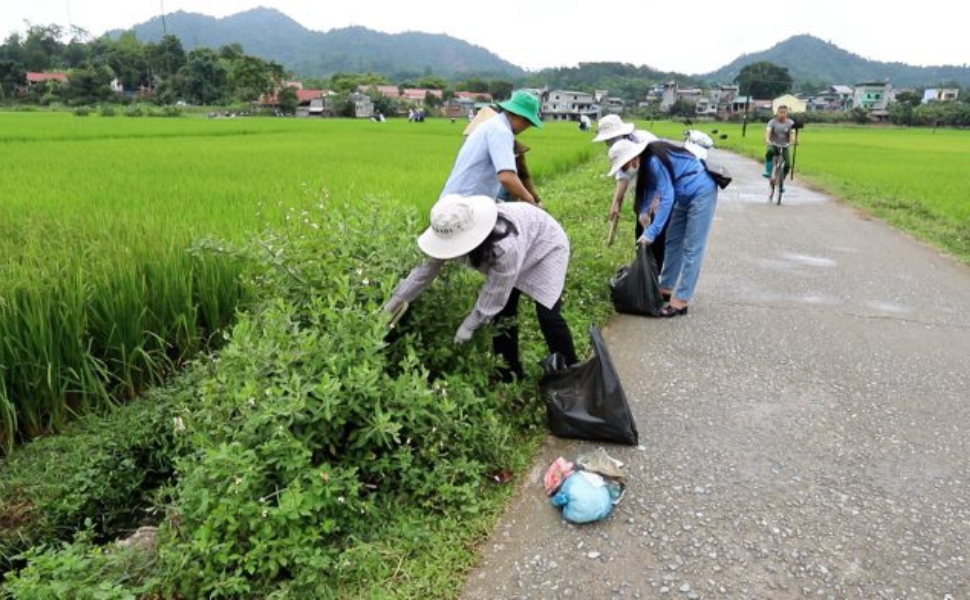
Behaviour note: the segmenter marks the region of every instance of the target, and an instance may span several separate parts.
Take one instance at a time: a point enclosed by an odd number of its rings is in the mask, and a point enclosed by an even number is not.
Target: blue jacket
[[[694,198],[716,191],[716,184],[707,172],[703,164],[695,157],[678,152],[669,152],[673,176],[658,157],[651,155],[647,167],[649,171],[645,194],[638,198],[634,208],[642,215],[648,211],[653,198],[660,196],[659,207],[650,226],[644,231],[644,235],[650,243],[660,234],[668,220],[674,203],[688,205]]]

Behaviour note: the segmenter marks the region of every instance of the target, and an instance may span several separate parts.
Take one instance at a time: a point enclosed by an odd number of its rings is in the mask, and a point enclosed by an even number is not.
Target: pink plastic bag
[[[561,457],[554,461],[545,474],[543,480],[546,493],[551,496],[559,489],[562,484],[573,472],[575,467],[573,463]]]

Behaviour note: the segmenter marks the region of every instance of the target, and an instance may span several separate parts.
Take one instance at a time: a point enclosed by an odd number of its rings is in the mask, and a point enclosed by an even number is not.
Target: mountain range
[[[919,67],[897,62],[880,62],[867,59],[811,35],[798,35],[781,42],[764,51],[741,56],[722,68],[698,77],[711,82],[731,82],[744,66],[754,62],[767,61],[787,68],[795,81],[804,84],[838,84],[853,85],[860,82],[889,80],[896,88],[909,87],[935,86],[945,82],[955,82],[963,86],[970,86],[970,66],[939,66]]]
[[[325,32],[311,31],[276,9],[258,8],[222,18],[180,11],[155,18],[130,28],[141,41],[158,41],[165,30],[178,36],[187,50],[239,43],[247,53],[278,62],[300,76],[326,77],[338,72],[377,72],[398,80],[432,74],[454,79],[476,76],[509,78],[521,82],[527,77],[530,85],[562,79],[569,69],[547,69],[531,74],[486,49],[447,35],[416,32],[389,34],[361,27],[338,28]],[[852,85],[866,80],[890,80],[895,87],[937,86],[947,81],[970,87],[970,65],[922,67],[869,60],[811,35],[800,35],[787,39],[764,51],[742,55],[717,71],[692,77],[664,74],[668,78],[700,80],[715,83],[731,83],[744,65],[759,61],[768,61],[788,68],[798,87],[840,84]],[[593,68],[600,63],[584,63],[579,69]],[[644,72],[661,73],[645,67],[636,67]],[[108,34],[116,38],[122,31],[116,30]],[[583,82],[595,77],[579,77]],[[604,87],[591,81],[593,87]]]
[[[187,51],[200,47],[217,47],[238,42],[246,53],[278,62],[299,75],[325,77],[340,72],[378,72],[397,79],[432,74],[447,77],[522,77],[526,72],[521,68],[500,58],[486,49],[447,35],[412,32],[390,34],[359,27],[350,27],[321,32],[309,30],[278,10],[266,8],[257,8],[222,18],[180,11],[155,18],[130,28],[141,41],[160,41],[164,31],[178,36]],[[118,30],[107,33],[116,38],[122,32]]]

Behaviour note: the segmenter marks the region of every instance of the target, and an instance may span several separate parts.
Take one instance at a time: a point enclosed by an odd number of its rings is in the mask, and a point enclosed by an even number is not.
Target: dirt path
[[[642,434],[640,448],[609,447],[611,454],[626,462],[631,482],[624,500],[608,521],[582,527],[566,524],[541,491],[541,473],[556,456],[572,457],[595,444],[550,439],[483,551],[482,563],[466,579],[464,599],[559,598],[809,598],[970,599],[970,268],[795,183],[780,207],[766,204],[766,185],[754,161],[718,152],[737,178],[722,197],[697,296],[688,316],[667,320],[618,316],[605,332]]]

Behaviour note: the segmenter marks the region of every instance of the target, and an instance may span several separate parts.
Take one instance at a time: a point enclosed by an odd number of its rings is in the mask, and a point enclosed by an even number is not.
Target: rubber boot
[[[771,173],[773,166],[773,158],[770,157],[765,160],[765,171],[761,174],[765,178],[771,178]]]

